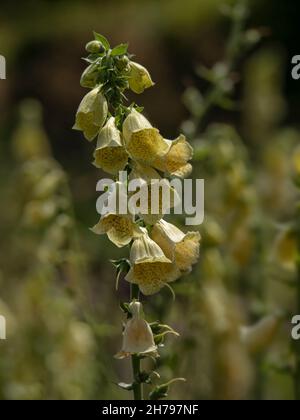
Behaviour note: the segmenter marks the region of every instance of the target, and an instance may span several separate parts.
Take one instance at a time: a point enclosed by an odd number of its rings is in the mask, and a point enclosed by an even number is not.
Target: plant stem
[[[135,378],[139,376],[140,372],[140,360],[138,356],[137,355],[133,355],[132,358],[132,365],[134,380],[133,390],[134,400],[142,400],[143,398],[142,388],[142,384],[136,381]]]
[[[141,362],[140,358],[136,355],[132,355],[131,360],[132,360],[133,380],[133,392],[134,400],[142,400],[143,398],[143,393],[142,384],[138,381],[135,379],[139,378],[141,372],[140,367],[141,369]],[[131,300],[140,298],[139,297],[139,287],[135,284],[131,284]]]

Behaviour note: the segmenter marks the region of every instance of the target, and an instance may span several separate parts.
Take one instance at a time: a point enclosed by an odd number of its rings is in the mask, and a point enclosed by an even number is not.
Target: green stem
[[[141,362],[140,358],[136,355],[132,355],[131,360],[132,360],[133,380],[133,392],[134,400],[142,400],[143,398],[143,391],[142,384],[138,381],[135,379],[139,378],[141,371]],[[131,284],[131,300],[140,298],[139,297],[139,287],[135,284]]]
[[[140,362],[141,362],[139,357],[135,355],[133,355],[132,358],[132,365],[134,380],[133,390],[134,400],[142,400],[143,398],[142,388],[142,384],[136,381],[135,378],[138,378],[140,374]]]

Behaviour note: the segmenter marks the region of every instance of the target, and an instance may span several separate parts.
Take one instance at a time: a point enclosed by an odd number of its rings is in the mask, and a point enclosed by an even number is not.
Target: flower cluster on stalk
[[[183,134],[173,141],[164,138],[158,129],[154,127],[142,113],[142,109],[134,103],[127,107],[125,92],[128,88],[138,95],[154,84],[147,69],[132,60],[132,56],[128,52],[128,44],[123,44],[111,48],[106,38],[95,32],[95,39],[87,44],[86,49],[90,55],[85,59],[89,65],[82,75],[80,85],[91,90],[82,99],[77,112],[74,129],[82,131],[86,139],[90,141],[97,139],[94,155],[94,165],[106,172],[115,176],[121,171],[127,171],[128,178],[142,179],[147,185],[163,179],[167,182],[170,177],[186,177],[192,172],[190,161],[193,155],[193,150]],[[127,281],[138,286],[143,295],[152,295],[190,271],[198,259],[200,236],[198,232],[184,233],[175,226],[163,220],[165,210],[158,202],[159,214],[127,215],[109,212],[101,216],[100,220],[91,230],[97,234],[107,234],[108,238],[118,247],[130,246],[130,259],[116,262],[118,273],[125,271]],[[134,299],[127,307],[128,321],[125,328],[123,347],[119,356],[157,354],[157,347],[155,343],[155,333],[143,317],[142,304]],[[165,329],[161,328],[156,333],[160,335],[165,333]],[[151,201],[147,204],[151,209]],[[125,187],[119,184],[120,189]]]

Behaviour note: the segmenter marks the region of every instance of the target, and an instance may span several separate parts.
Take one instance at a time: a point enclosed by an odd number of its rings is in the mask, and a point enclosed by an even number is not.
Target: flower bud
[[[142,93],[146,89],[152,87],[154,84],[149,73],[147,69],[141,65],[137,63],[130,61],[129,66],[129,83],[130,89],[134,92],[138,94]]]
[[[130,69],[128,65],[129,65],[129,60],[127,56],[125,55],[121,57],[120,57],[117,62],[116,65],[118,69],[119,70],[123,70],[128,69],[128,72]]]
[[[96,136],[102,127],[107,117],[108,111],[108,105],[106,100],[104,96],[101,92],[100,88],[95,88],[86,95],[82,100],[79,106],[78,110],[76,114],[76,122],[72,129],[83,131],[84,135],[87,140],[92,141]]]
[[[89,88],[93,88],[95,87],[97,83],[98,73],[98,67],[96,64],[92,64],[86,68],[82,75],[80,80],[80,84],[82,87]]]
[[[92,53],[100,53],[104,51],[104,48],[101,42],[96,40],[94,40],[87,43],[85,48],[87,52]]]

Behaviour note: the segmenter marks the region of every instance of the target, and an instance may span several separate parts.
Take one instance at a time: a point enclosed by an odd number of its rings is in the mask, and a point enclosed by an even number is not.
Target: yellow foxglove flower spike
[[[114,357],[121,359],[130,356],[134,354],[152,354],[157,357],[157,347],[155,344],[153,334],[150,326],[147,321],[144,320],[143,312],[141,303],[137,301],[132,301],[129,306],[129,309],[132,315],[132,318],[128,320],[123,333],[123,341],[122,350]]]
[[[150,166],[155,160],[163,157],[168,152],[170,147],[169,145],[160,134],[158,129],[154,128],[146,118],[140,113],[133,108],[131,112],[126,118],[123,125],[123,135],[125,143],[125,146],[132,159]]]
[[[129,78],[128,80],[130,89],[134,92],[138,94],[139,94],[143,93],[145,89],[152,87],[154,84],[148,71],[146,68],[136,62],[130,61],[129,64],[129,75],[128,73]]]
[[[167,257],[174,262],[181,272],[190,272],[193,265],[197,263],[199,256],[200,236],[199,232],[193,232],[183,233],[180,229],[164,220],[160,220],[153,228],[151,233],[151,237],[159,246]]]
[[[101,92],[99,86],[89,92],[82,100],[77,111],[75,124],[72,128],[76,130],[83,131],[84,136],[87,140],[92,141],[96,136],[104,124],[108,114],[108,105],[106,100],[104,96]]]
[[[101,168],[106,172],[115,175],[119,173],[119,171],[123,170],[126,165],[128,161],[128,155],[122,143],[121,133],[117,128],[115,124],[115,118],[111,117],[106,124],[101,130],[98,137],[97,145],[96,149],[94,153],[94,165],[99,168]]]
[[[177,176],[183,178],[189,176],[192,171],[192,165],[188,162],[192,159],[193,155],[193,149],[191,145],[187,142],[184,135],[180,135],[176,140],[164,140],[169,145],[169,149],[166,155],[157,159],[153,162],[153,166],[161,171],[173,176]]]
[[[156,293],[168,283],[174,281],[180,277],[180,272],[170,259],[166,257],[162,250],[149,236],[146,229],[141,228],[144,233],[143,235],[134,240],[131,250],[130,256],[131,268],[125,279],[132,283],[137,284],[144,295],[151,295]]]

